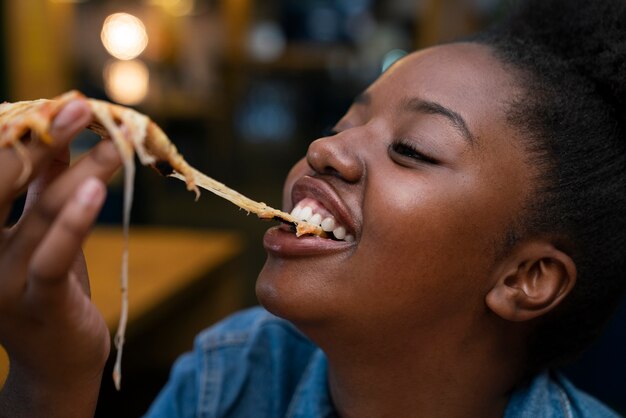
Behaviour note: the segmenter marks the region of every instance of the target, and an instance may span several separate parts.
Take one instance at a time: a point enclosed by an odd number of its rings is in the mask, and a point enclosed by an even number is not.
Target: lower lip
[[[297,237],[294,232],[287,230],[282,226],[270,228],[265,234],[263,242],[265,249],[270,253],[282,257],[296,257],[313,256],[330,254],[348,250],[354,246],[354,242],[350,243],[343,241],[337,241],[316,236],[305,236]]]

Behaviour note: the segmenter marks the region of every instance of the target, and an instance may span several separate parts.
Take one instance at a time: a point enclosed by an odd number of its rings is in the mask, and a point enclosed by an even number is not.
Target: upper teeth
[[[305,221],[314,225],[321,226],[324,231],[331,232],[336,239],[348,242],[354,242],[355,239],[353,235],[347,233],[346,228],[338,223],[332,215],[327,215],[317,212],[316,213],[317,208],[314,205],[310,206],[306,204],[299,203],[294,208],[291,213],[294,218]]]
[[[332,217],[327,217],[321,222],[321,226],[324,231],[329,232],[333,231],[335,228],[336,222],[335,224],[335,219]]]

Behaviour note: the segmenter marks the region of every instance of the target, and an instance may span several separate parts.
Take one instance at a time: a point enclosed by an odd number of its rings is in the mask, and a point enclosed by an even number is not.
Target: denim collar
[[[579,416],[587,416],[584,411],[579,411],[580,407],[568,394],[574,389],[568,381],[558,374],[552,376],[547,371],[535,377],[529,384],[515,391],[512,395],[505,411],[504,418],[575,418]],[[332,402],[329,391],[327,377],[328,366],[326,358],[322,351],[318,349],[313,355],[295,391],[286,414],[286,418],[339,418]]]

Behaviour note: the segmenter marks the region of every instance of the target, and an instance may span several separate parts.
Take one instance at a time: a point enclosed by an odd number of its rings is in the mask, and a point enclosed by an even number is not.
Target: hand
[[[106,190],[104,184],[120,166],[120,159],[111,141],[102,141],[71,168],[67,168],[69,160],[68,144],[75,135],[86,127],[92,118],[88,105],[83,101],[77,100],[66,105],[53,121],[50,132],[55,144],[51,146],[33,140],[26,147],[34,168],[24,212],[16,225],[3,231],[0,237],[0,342],[6,349],[10,359],[10,372],[0,397],[0,416],[87,416],[93,414],[103,367],[110,349],[110,338],[104,320],[89,299],[88,281],[81,250],[81,246],[104,201]],[[12,203],[19,193],[15,186],[23,166],[12,149],[0,149],[0,218],[4,224]]]

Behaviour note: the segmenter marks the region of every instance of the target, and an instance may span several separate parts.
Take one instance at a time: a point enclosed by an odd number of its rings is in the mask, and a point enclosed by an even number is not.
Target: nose
[[[356,183],[361,179],[364,173],[364,163],[357,151],[359,147],[350,144],[350,140],[354,140],[354,138],[349,138],[349,130],[335,135],[318,139],[311,143],[309,146],[306,158],[309,165],[316,173],[332,175],[351,183]]]

